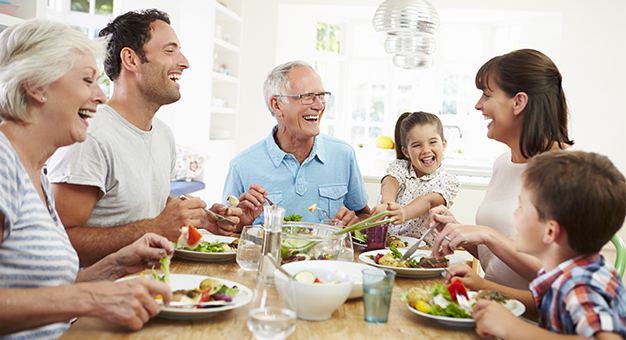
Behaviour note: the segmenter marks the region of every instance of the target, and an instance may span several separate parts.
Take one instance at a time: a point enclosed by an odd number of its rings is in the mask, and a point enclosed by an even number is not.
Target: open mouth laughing
[[[435,165],[435,158],[434,156],[430,156],[420,159],[420,160],[424,166],[429,167]]]
[[[80,109],[78,112],[79,116],[83,119],[92,118],[94,114],[95,113],[91,111],[86,109]]]
[[[315,115],[306,115],[308,116],[303,116],[304,119],[308,122],[317,122],[319,118],[319,116]]]

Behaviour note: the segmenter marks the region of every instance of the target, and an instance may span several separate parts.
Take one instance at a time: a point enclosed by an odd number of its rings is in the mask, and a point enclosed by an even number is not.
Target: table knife
[[[428,234],[439,225],[438,221],[434,226],[427,230],[428,231],[424,234],[422,236],[416,243],[407,250],[401,258],[400,261],[403,261],[409,259],[415,252],[419,247],[421,243]]]

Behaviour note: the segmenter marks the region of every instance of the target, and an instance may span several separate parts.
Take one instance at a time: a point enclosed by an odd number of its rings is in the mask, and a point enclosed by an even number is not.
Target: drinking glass
[[[263,240],[263,236],[258,234],[261,228],[249,225],[243,227],[241,233],[237,250],[236,261],[242,269],[249,271],[258,271],[259,263],[261,257]]]
[[[261,272],[259,272],[252,300],[250,304],[247,322],[247,326],[257,340],[280,340],[285,339],[295,331],[297,315],[296,313],[295,294],[293,280],[285,276],[286,279],[277,280],[272,276],[267,276]]]
[[[349,233],[343,241],[342,248],[338,256],[337,260],[342,261],[346,261],[350,262],[354,261],[354,249],[352,239]],[[334,218],[329,219],[322,219],[320,223],[332,226],[335,226],[343,230],[343,224],[341,220]]]
[[[395,276],[395,272],[387,269],[372,268],[362,269],[363,287],[364,317],[366,322],[375,323],[387,323],[391,299],[393,285]]]
[[[374,250],[383,249],[386,247],[386,243],[388,228],[388,224],[384,224],[366,229],[367,233],[367,251]]]

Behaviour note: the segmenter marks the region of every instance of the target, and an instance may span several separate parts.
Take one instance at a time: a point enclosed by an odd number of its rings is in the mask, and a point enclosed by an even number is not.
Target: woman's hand
[[[446,255],[453,254],[455,250],[462,246],[467,249],[468,246],[475,246],[480,244],[484,244],[489,236],[494,230],[485,226],[466,225],[447,223],[441,231],[433,231],[435,238],[432,247],[432,253],[436,258],[440,258]]]
[[[154,266],[159,267],[161,259],[166,256],[170,256],[174,249],[174,244],[164,237],[153,233],[147,233],[133,243],[121,249],[117,252],[113,254],[116,266],[119,269],[113,271],[121,274],[110,278],[114,280],[120,277],[136,273]]]
[[[164,304],[168,304],[171,300],[172,294],[169,286],[162,282],[140,278],[116,282],[110,282],[104,281],[93,283],[77,284],[79,296],[88,296],[85,302],[89,308],[85,316],[95,317],[114,322],[135,330],[141,329],[145,323],[160,312],[160,307],[154,298],[158,295],[162,295]]]
[[[432,228],[437,222],[441,224],[436,230],[440,231],[444,229],[447,224],[452,223],[457,224],[459,223],[454,217],[450,211],[443,205],[439,205],[429,210],[429,216],[426,222],[426,226],[428,226],[428,228]]]

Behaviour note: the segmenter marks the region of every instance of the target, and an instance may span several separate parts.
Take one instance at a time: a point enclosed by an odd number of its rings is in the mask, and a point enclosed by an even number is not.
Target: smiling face
[[[320,123],[326,104],[321,102],[317,97],[312,104],[306,105],[301,103],[301,99],[295,98],[288,98],[286,103],[278,98],[274,97],[270,100],[275,100],[278,107],[275,111],[279,127],[291,138],[302,140],[311,139],[320,134]],[[288,77],[289,89],[287,94],[294,95],[309,93],[320,93],[325,91],[317,73],[308,67],[301,66],[297,66],[288,73]]]
[[[145,57],[148,61],[140,65],[141,71],[141,77],[139,83],[140,91],[148,98],[159,105],[166,105],[177,101],[181,98],[179,81],[183,71],[189,67],[188,59],[180,52],[180,43],[172,27],[162,20],[157,20],[150,24],[151,30],[151,39],[144,44]]]
[[[492,80],[487,88],[483,89],[483,94],[475,106],[477,110],[481,111],[485,119],[489,120],[487,136],[491,139],[497,140],[510,146],[515,145],[519,142],[519,138],[521,127],[521,119],[522,115],[515,115],[514,110],[515,102],[514,98],[509,98],[507,94]]]
[[[402,150],[405,156],[410,159],[417,176],[421,177],[427,174],[432,174],[440,167],[443,160],[443,153],[448,142],[440,136],[435,125],[431,124],[415,125],[409,132],[406,137],[406,142],[407,148],[403,147]]]
[[[519,197],[519,206],[514,212],[514,220],[517,233],[515,240],[515,246],[518,251],[539,257],[547,247],[542,241],[544,236],[545,227],[548,221],[540,218],[533,200],[533,192],[523,185]]]
[[[65,75],[46,87],[46,99],[45,106],[46,118],[49,122],[51,131],[58,131],[60,137],[59,146],[69,145],[78,142],[82,142],[86,139],[87,119],[94,115],[98,104],[102,104],[107,100],[97,81],[99,76],[95,58],[90,54],[78,53],[73,67]]]

